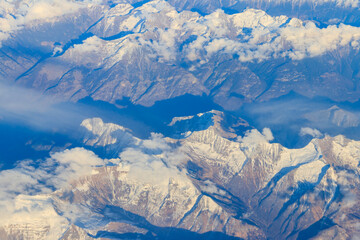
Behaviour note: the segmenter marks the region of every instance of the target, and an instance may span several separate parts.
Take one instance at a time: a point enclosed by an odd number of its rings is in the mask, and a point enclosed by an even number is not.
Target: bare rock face
[[[188,167],[196,181],[203,182],[209,178],[218,187],[226,192],[225,196],[232,202],[228,206],[239,206],[235,210],[241,216],[254,223],[263,230],[270,239],[293,239],[319,236],[340,237],[346,238],[355,234],[355,226],[358,221],[357,217],[359,213],[357,208],[358,204],[359,190],[356,186],[358,181],[359,161],[358,157],[349,153],[350,148],[358,152],[360,146],[354,141],[346,140],[342,135],[334,138],[328,137],[314,140],[303,149],[287,149],[278,144],[271,144],[267,142],[252,144],[253,138],[259,134],[255,132],[237,142],[232,142],[215,135],[212,129],[196,133],[184,140],[183,148],[191,160]],[[340,203],[346,199],[343,194],[348,195],[349,204]],[[340,217],[344,219],[343,224],[339,224]],[[201,170],[191,171],[195,167]],[[348,220],[347,224],[343,225]]]
[[[191,116],[177,116],[167,123],[154,124],[170,134],[151,133],[148,139],[136,138],[131,130],[113,123],[106,123],[100,118],[85,119],[81,125],[84,135],[80,142],[61,145],[28,143],[34,151],[51,153],[46,159],[20,161],[14,168],[0,171],[0,239],[219,239],[354,239],[360,235],[360,142],[341,136],[329,136],[320,132],[329,128],[347,134],[360,125],[360,116],[357,110],[360,93],[360,9],[358,0],[223,0],[144,0],[80,0],[59,1],[7,0],[0,3],[0,82],[4,89],[30,88],[33,95],[46,95],[60,105],[89,99],[98,100],[120,107],[119,101],[128,99],[134,105],[120,106],[124,109],[147,109],[157,102],[187,95],[202,96],[225,112],[214,110]],[[281,96],[294,94],[307,98],[306,107],[290,126],[311,140],[307,145],[297,149],[291,149],[275,142],[270,128],[255,129],[245,120],[238,117],[242,110],[278,101],[276,111],[270,107],[266,114],[260,109],[260,118],[271,118],[290,105],[290,115],[297,112],[296,100],[284,105]],[[6,96],[3,101],[6,122],[37,122],[43,114],[27,121],[25,115],[10,111],[12,107],[37,115],[37,111],[32,112],[31,102],[25,107],[18,103],[8,105]],[[81,147],[54,152],[69,146]],[[315,102],[320,106],[309,106]],[[286,137],[292,134],[284,131]]]
[[[256,234],[260,237],[265,237],[258,228],[235,218],[232,214],[227,212],[211,198],[201,193],[186,176],[173,175],[169,178],[164,178],[151,184],[145,179],[141,181],[132,179],[130,170],[126,170],[126,166],[98,169],[98,173],[72,184],[72,188],[56,194],[55,205],[60,214],[68,215],[67,205],[80,205],[89,209],[94,216],[88,215],[87,219],[79,218],[77,224],[89,228],[96,227],[97,231],[101,230],[110,232],[125,233],[132,232],[142,234],[151,233],[162,236],[168,230],[171,237],[175,233],[193,235],[211,232],[222,232],[227,235],[244,238]],[[109,227],[125,223],[129,225],[119,231]],[[92,217],[98,221],[88,221]]]
[[[205,130],[188,132],[185,137],[178,139],[165,138],[155,134],[149,139],[133,141],[121,151],[118,158],[104,160],[104,166],[93,165],[85,168],[74,167],[75,175],[70,175],[66,185],[49,194],[40,194],[32,196],[20,195],[16,197],[17,214],[2,227],[0,233],[3,239],[77,239],[110,238],[181,239],[185,237],[191,239],[207,238],[212,239],[348,239],[359,234],[358,224],[360,191],[359,190],[359,161],[360,143],[341,136],[334,137],[326,136],[322,139],[314,139],[305,147],[298,149],[288,149],[277,143],[270,143],[273,138],[270,130],[250,130],[243,136],[239,136],[234,140],[234,136],[224,134],[221,112],[212,111],[214,123]],[[121,138],[129,139],[127,129],[114,124],[103,123],[100,119],[88,119],[82,123],[95,138],[101,136],[100,140],[114,138],[110,141],[95,141],[94,144],[116,146],[117,141],[121,142]],[[86,150],[76,150],[73,155],[68,151],[66,157],[75,156],[73,166]],[[173,127],[183,121],[190,121],[192,117],[183,117],[172,120]],[[88,154],[89,160],[101,163],[94,155]],[[127,134],[111,134],[119,129]],[[52,181],[57,182],[60,175],[55,175]],[[57,159],[65,159],[65,155],[59,154]],[[59,162],[62,171],[68,172],[65,168]],[[25,214],[22,209],[27,209]]]
[[[55,18],[30,21],[25,27],[19,23],[19,31],[14,31],[14,38],[7,37],[2,44],[0,55],[3,63],[0,67],[0,79],[37,89],[45,94],[54,95],[65,100],[77,101],[86,97],[113,103],[124,98],[129,98],[133,103],[150,106],[158,101],[188,94],[201,96],[205,94],[227,110],[235,110],[245,103],[270,100],[281,96],[293,91],[308,97],[321,96],[337,101],[357,101],[360,95],[357,88],[359,80],[357,67],[360,60],[358,56],[359,28],[354,26],[323,21],[327,28],[322,28],[316,25],[316,21],[308,22],[309,18],[299,19],[286,13],[293,13],[295,5],[312,7],[313,1],[275,1],[270,3],[245,1],[207,2],[202,1],[181,3],[177,1],[161,1],[157,0],[132,5],[122,2],[110,6],[106,4],[80,4],[79,10]],[[339,3],[326,1],[319,3],[319,7],[336,7],[345,11],[358,11],[358,8],[339,0]],[[279,13],[270,14],[260,9],[245,9],[244,5],[266,9],[268,4],[275,8],[284,7]],[[205,9],[208,4],[212,10],[206,15],[202,15],[188,7]],[[339,16],[327,19],[344,22],[343,13],[335,11]],[[242,11],[231,14],[226,11],[227,6]],[[33,36],[32,40],[26,40],[24,36]],[[309,9],[312,14],[317,11]],[[219,9],[212,9],[216,5]]]

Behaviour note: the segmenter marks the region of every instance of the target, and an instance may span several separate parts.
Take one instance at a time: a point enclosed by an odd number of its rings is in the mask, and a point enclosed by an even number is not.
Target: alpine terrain
[[[0,239],[9,240],[55,239],[68,240],[115,239],[281,239],[360,239],[360,0],[154,0],[0,0]]]

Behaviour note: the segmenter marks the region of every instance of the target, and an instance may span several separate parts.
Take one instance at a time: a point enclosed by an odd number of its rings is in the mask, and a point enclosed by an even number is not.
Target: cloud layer
[[[57,22],[56,18],[67,14],[71,14],[76,12],[83,8],[89,8],[95,4],[99,4],[103,1],[99,0],[87,0],[83,1],[69,0],[23,0],[19,1],[0,1],[0,47],[2,41],[8,39],[11,35],[13,33],[27,26],[31,26],[35,22]]]
[[[206,16],[201,16],[196,13],[185,11],[179,13],[169,3],[160,0],[147,3],[140,7],[135,9],[129,4],[119,4],[108,12],[103,20],[94,27],[92,31],[98,32],[96,36],[87,40],[80,46],[75,47],[68,56],[69,61],[81,62],[86,59],[84,64],[89,61],[95,65],[105,59],[109,66],[122,58],[136,49],[145,48],[164,61],[171,61],[185,58],[191,61],[198,61],[205,62],[218,53],[237,54],[240,61],[259,61],[270,58],[287,57],[297,60],[309,57],[315,57],[342,47],[347,47],[359,49],[360,32],[359,28],[345,25],[331,25],[325,28],[319,28],[313,23],[309,21],[304,22],[295,18],[291,19],[285,16],[273,17],[260,10],[248,9],[241,13],[230,15],[225,14],[222,10],[218,10]],[[0,42],[9,38],[11,34],[35,21],[45,22],[50,21],[54,22],[59,21],[58,17],[98,5],[102,5],[101,1],[92,0],[82,1],[39,0],[27,3],[23,1],[18,2],[17,4],[6,2],[0,4]],[[111,41],[101,41],[99,37],[103,34],[115,35],[120,31],[131,31],[135,34]],[[337,0],[326,0],[316,3],[334,2],[340,6],[357,6],[359,1]],[[94,58],[88,58],[87,52],[91,53]],[[273,2],[279,3],[287,0],[277,0]]]
[[[0,172],[0,212],[3,214],[0,220],[0,224],[17,223],[26,222],[31,215],[35,220],[39,217],[44,217],[44,212],[56,216],[57,215],[52,208],[49,194],[56,190],[67,186],[72,181],[82,176],[91,174],[96,166],[104,165],[104,161],[91,152],[82,148],[75,148],[73,149],[53,154],[52,153],[51,157],[44,160],[36,161],[29,160],[20,162],[15,169],[5,170]]]
[[[13,85],[4,84],[0,83],[0,121],[9,123],[29,126],[36,129],[66,133],[70,130],[78,129],[78,125],[88,113],[89,109],[83,106],[78,106],[71,104],[62,104],[61,100],[54,97],[44,95],[38,91]]]
[[[112,159],[101,159],[92,152],[83,148],[75,148],[51,154],[49,158],[41,160],[24,160],[18,163],[14,169],[5,170],[0,172],[0,211],[2,214],[0,221],[0,227],[10,224],[27,224],[39,221],[39,225],[33,228],[38,229],[41,224],[48,228],[48,223],[54,236],[65,231],[65,228],[69,226],[69,219],[75,222],[78,217],[83,217],[89,209],[71,204],[61,207],[70,208],[65,211],[67,215],[64,217],[58,215],[54,209],[52,202],[53,195],[56,191],[71,188],[71,184],[82,177],[100,173],[98,169],[107,165],[116,166],[127,173],[126,177],[128,181],[141,184],[151,184],[162,190],[167,191],[169,179],[176,179],[187,184],[191,184],[185,173],[174,166],[184,159],[184,155],[172,147],[167,143],[162,135],[158,134],[153,134],[149,139],[140,140],[129,147],[122,151],[118,158]],[[112,128],[115,126],[122,128],[114,124],[104,124],[103,129]],[[110,131],[106,131],[110,135]],[[50,223],[47,219],[51,219]]]
[[[173,144],[176,140],[166,139],[162,135],[154,133],[149,139],[140,140],[124,150],[117,159],[101,159],[92,152],[82,148],[76,148],[55,153],[45,160],[31,161],[21,161],[15,169],[0,171],[0,210],[2,214],[0,221],[0,227],[9,224],[14,224],[16,230],[26,225],[26,230],[40,229],[44,234],[44,229],[50,229],[45,239],[57,239],[73,224],[88,231],[94,230],[94,232],[107,224],[109,219],[102,211],[97,211],[110,200],[113,205],[122,207],[123,198],[113,198],[119,194],[118,189],[125,190],[125,200],[129,196],[133,201],[128,205],[138,207],[142,194],[133,194],[146,191],[152,194],[162,194],[164,199],[171,198],[172,190],[180,189],[179,195],[172,195],[185,199],[188,204],[188,196],[199,196],[199,190],[205,194],[227,195],[217,181],[221,174],[213,176],[199,183],[192,182],[183,166],[189,158],[193,161],[205,161],[211,169],[221,167],[229,180],[234,178],[228,176],[238,176],[247,177],[249,169],[243,170],[246,164],[251,166],[250,175],[257,166],[265,175],[270,184],[282,173],[279,182],[287,184],[289,180],[291,185],[307,182],[322,186],[320,182],[328,182],[331,178],[345,196],[344,202],[345,207],[353,207],[355,195],[351,193],[351,185],[348,180],[353,176],[344,171],[329,173],[323,172],[330,177],[323,180],[322,172],[328,160],[322,158],[321,144],[332,142],[334,156],[339,156],[336,164],[358,168],[358,161],[355,152],[360,148],[359,142],[348,140],[341,136],[334,138],[319,140],[314,140],[302,149],[287,149],[278,144],[271,144],[273,137],[270,129],[264,128],[262,133],[254,129],[245,133],[244,137],[238,138],[239,142],[234,142],[219,136],[212,127],[206,130],[193,133],[189,138],[180,140],[180,144]],[[122,128],[113,124],[99,124],[99,118],[86,121],[87,129],[95,134],[111,134],[111,131],[102,131],[108,128],[110,130]],[[186,209],[180,216],[186,217],[192,206],[187,204]],[[216,209],[222,210],[216,203],[204,209]],[[94,194],[100,198],[100,202],[86,197]],[[149,206],[162,206],[161,201],[153,201]],[[177,200],[174,209],[183,207],[182,202]],[[230,168],[236,164],[237,171],[231,172]],[[108,197],[101,194],[113,192],[113,196]],[[103,129],[94,129],[93,125]],[[197,208],[196,199],[192,198]],[[155,209],[154,213],[158,214],[159,210]],[[280,185],[275,182],[274,188]],[[149,218],[154,215],[150,211]],[[102,188],[108,188],[104,192]]]
[[[336,25],[330,25],[324,28],[318,28],[314,22],[301,20],[284,16],[273,17],[261,10],[249,9],[237,14],[227,15],[222,10],[218,10],[209,15],[203,16],[193,12],[184,11],[179,13],[169,4],[163,1],[153,1],[133,10],[129,4],[120,4],[109,11],[104,19],[92,29],[96,35],[70,50],[63,56],[63,60],[84,64],[91,64],[94,68],[104,64],[108,69],[119,61],[127,59],[131,61],[131,54],[145,53],[149,58],[156,58],[161,62],[169,62],[188,61],[198,64],[204,64],[220,54],[224,54],[236,57],[242,62],[261,61],[273,58],[288,58],[295,60],[320,56],[326,53],[343,49],[353,49],[358,51],[360,47],[360,28],[342,24]],[[134,33],[109,41],[102,40],[99,38],[115,35],[119,32],[132,32]],[[91,53],[93,57],[89,58],[87,53]]]

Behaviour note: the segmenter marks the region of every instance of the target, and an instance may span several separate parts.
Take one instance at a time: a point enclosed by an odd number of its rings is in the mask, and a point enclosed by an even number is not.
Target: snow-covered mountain
[[[315,139],[302,149],[288,149],[276,143],[271,143],[273,137],[269,128],[260,132],[254,129],[234,139],[233,133],[225,136],[221,127],[222,113],[214,111],[213,124],[204,130],[187,132],[185,137],[178,139],[165,138],[157,133],[150,138],[131,142],[115,159],[100,159],[88,150],[78,148],[55,154],[32,173],[30,166],[25,164],[0,175],[4,179],[5,175],[20,176],[29,182],[23,193],[17,195],[11,186],[2,186],[1,190],[13,195],[16,202],[1,201],[12,218],[2,220],[0,233],[3,239],[86,239],[99,238],[182,239],[186,237],[192,239],[206,238],[215,239],[303,239],[314,237],[318,239],[347,239],[358,235],[359,197],[359,160],[360,142],[347,139],[342,136]],[[104,124],[100,119],[87,119],[82,124],[93,136],[92,144],[103,146],[120,143],[131,135],[123,127],[108,123]],[[173,119],[173,122],[188,121],[190,117]],[[128,134],[112,134],[120,130]],[[90,144],[88,136],[84,141]]]
[[[315,21],[286,16],[287,10],[279,15],[271,15],[263,10],[248,8],[238,13],[229,14],[220,8],[205,16],[193,11],[183,10],[179,12],[168,2],[160,0],[137,4],[120,3],[111,5],[81,2],[73,2],[78,7],[64,13],[39,19],[33,19],[27,16],[36,10],[36,3],[24,16],[29,19],[25,25],[17,20],[4,18],[3,22],[11,27],[4,33],[15,36],[2,39],[0,75],[4,82],[12,82],[37,89],[46,94],[59,96],[63,99],[76,101],[89,96],[95,99],[113,103],[126,97],[130,98],[132,102],[148,106],[157,101],[172,98],[186,94],[199,95],[205,94],[211,97],[215,102],[228,109],[237,109],[245,102],[263,101],[279,97],[293,91],[308,97],[323,96],[338,101],[356,101],[360,98],[357,86],[359,79],[357,66],[360,61],[358,56],[360,36],[359,27],[346,24],[341,20],[337,23],[320,25]],[[336,5],[348,9],[358,9],[355,3],[340,4]],[[9,9],[6,17],[14,14]]]
[[[360,234],[360,143],[359,139],[360,63],[360,0],[157,0],[2,0],[0,7],[0,239],[264,239],[356,239]]]

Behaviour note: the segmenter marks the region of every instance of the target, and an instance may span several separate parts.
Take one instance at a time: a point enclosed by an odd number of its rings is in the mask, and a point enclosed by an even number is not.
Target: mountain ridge
[[[124,234],[144,234],[149,231],[160,236],[166,227],[176,227],[175,233],[183,229],[196,233],[223,232],[222,239],[232,236],[246,239],[287,238],[294,239],[307,234],[308,228],[315,228],[317,220],[328,219],[330,225],[326,229],[316,228],[320,236],[340,236],[347,237],[358,233],[351,216],[357,213],[357,202],[352,199],[360,193],[356,186],[357,176],[350,183],[348,179],[358,175],[359,164],[356,153],[360,150],[360,143],[340,136],[334,137],[326,136],[322,139],[314,139],[306,147],[299,149],[287,149],[276,143],[270,143],[272,136],[270,130],[264,130],[262,134],[256,130],[250,130],[235,141],[224,138],[217,122],[207,129],[193,132],[185,138],[176,139],[164,138],[160,135],[153,135],[151,139],[138,141],[124,149],[117,158],[106,160],[104,166],[90,166],[91,175],[85,174],[70,181],[66,187],[44,196],[49,207],[54,207],[60,219],[65,216],[68,222],[63,226],[69,230],[61,232],[62,239],[82,231],[88,232],[81,239],[91,239],[91,236],[110,236],[115,233]],[[112,129],[124,129],[113,124],[99,125],[99,119],[88,119],[84,124],[89,130],[102,128],[103,136],[111,134]],[[31,228],[22,230],[14,222],[13,231],[3,225],[1,232],[8,238],[14,234],[30,234]],[[115,144],[114,140],[106,142],[102,141],[91,142],[100,146]],[[125,134],[110,136],[120,142]],[[39,203],[35,195],[29,200]],[[49,235],[45,229],[43,235],[45,240]],[[221,112],[215,112],[214,118],[221,116]],[[129,222],[128,217],[133,220]]]

